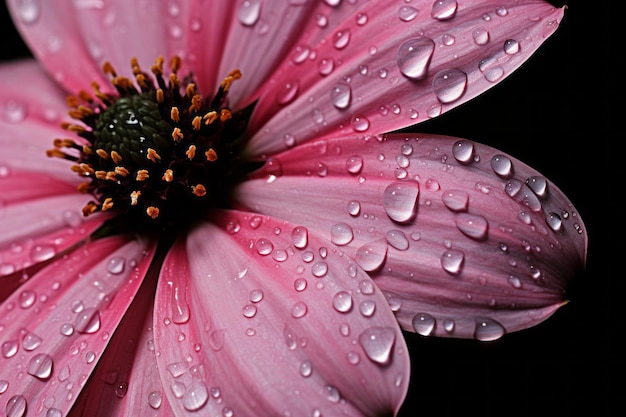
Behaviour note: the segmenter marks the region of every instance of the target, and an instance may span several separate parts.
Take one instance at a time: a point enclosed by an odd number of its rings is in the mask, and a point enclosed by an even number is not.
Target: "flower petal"
[[[210,415],[230,411],[239,416],[312,415],[377,415],[396,412],[406,392],[409,376],[409,361],[402,334],[382,295],[363,271],[328,242],[302,228],[270,218],[229,211],[219,216],[218,225],[203,224],[192,232],[185,246],[178,241],[166,259],[157,290],[155,329],[159,365],[169,399],[178,415],[191,415],[198,409]]]
[[[34,414],[42,414],[47,408],[49,415],[65,415],[84,386],[141,283],[151,256],[144,243],[120,238],[110,238],[90,243],[48,266],[32,277],[0,305],[0,385],[2,389],[3,407],[7,410],[27,409]],[[15,411],[6,411],[10,416]]]
[[[429,136],[390,135],[386,137],[346,138],[315,142],[286,152],[271,159],[253,180],[242,183],[237,192],[237,199],[249,209],[304,225],[326,236],[367,270],[390,300],[403,329],[441,336],[488,338],[531,326],[544,320],[563,304],[563,292],[569,280],[584,267],[588,236],[578,213],[564,194],[541,174],[512,157],[480,144],[449,137]],[[481,333],[483,326],[493,330],[488,337]]]
[[[287,57],[264,88],[250,125],[255,134],[248,149],[255,155],[270,154],[331,132],[347,134],[360,133],[378,134],[392,131],[433,118],[475,97],[510,75],[555,31],[563,14],[563,9],[557,9],[545,2],[511,0],[507,1],[448,0],[438,1],[425,0],[401,5],[394,1],[364,3],[343,20],[333,24],[333,31],[322,39],[316,38],[317,30],[305,31],[297,46],[305,45],[313,52],[300,64]],[[276,91],[295,85],[296,79],[299,94],[287,105],[276,98]]]

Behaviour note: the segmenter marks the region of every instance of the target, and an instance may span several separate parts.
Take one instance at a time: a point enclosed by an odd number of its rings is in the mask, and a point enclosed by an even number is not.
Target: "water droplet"
[[[509,276],[507,280],[513,287],[518,289],[522,287],[522,285],[521,280],[517,277],[512,275],[510,276]]]
[[[359,284],[359,289],[362,294],[366,295],[370,295],[374,293],[374,286],[372,282],[372,281],[364,279],[364,280],[360,281]]]
[[[291,309],[291,313],[292,317],[296,318],[300,318],[304,317],[307,313],[308,309],[307,305],[303,302],[298,302],[293,305]]]
[[[541,203],[538,198],[536,194],[525,184],[520,181],[515,179],[511,179],[505,186],[505,193],[512,198],[524,206],[529,208],[533,211],[537,211],[541,210]]]
[[[363,158],[357,155],[356,155],[349,157],[346,161],[346,169],[352,174],[358,174],[362,171],[363,165]]]
[[[441,264],[444,270],[450,273],[455,275],[460,273],[463,265],[465,255],[462,251],[453,249],[444,252],[440,258]]]
[[[378,364],[384,365],[390,362],[392,349],[395,343],[395,339],[396,335],[394,329],[390,327],[374,327],[364,330],[359,336],[359,342],[367,357],[372,361]]]
[[[107,266],[107,271],[112,274],[116,275],[120,274],[124,271],[125,265],[125,259],[122,257],[116,256],[118,257],[113,257],[108,261]]]
[[[556,213],[553,212],[548,214],[546,218],[546,222],[550,228],[554,231],[558,231],[561,229],[562,225],[562,220],[560,216]]]
[[[361,115],[354,115],[352,118],[351,123],[353,130],[357,132],[363,132],[369,129],[370,123],[368,119],[365,116]]]
[[[351,201],[347,203],[347,210],[350,215],[354,217],[359,215],[359,214],[361,210],[361,206],[359,202],[354,200]]]
[[[245,26],[252,26],[257,23],[259,19],[261,10],[261,0],[244,0],[240,5],[237,11],[237,15],[239,22]]]
[[[162,393],[159,391],[152,391],[148,396],[148,403],[151,408],[155,409],[159,409],[162,403]]]
[[[520,46],[519,42],[513,39],[509,39],[504,42],[504,50],[507,55],[512,55],[517,54],[520,50]]]
[[[489,318],[476,318],[476,326],[474,336],[477,340],[484,341],[492,341],[498,339],[505,334],[505,330],[500,323],[494,320]]]
[[[434,318],[430,315],[426,313],[419,313],[414,316],[412,323],[414,330],[419,334],[423,336],[427,336],[431,335],[435,328],[436,322]]]
[[[402,231],[396,229],[387,231],[385,236],[387,241],[389,245],[398,250],[403,251],[409,249],[409,242],[405,235]]]
[[[301,226],[297,226],[292,230],[291,235],[293,245],[298,249],[302,249],[306,247],[308,243],[308,229]]]
[[[467,85],[467,74],[459,69],[445,69],[438,72],[435,75],[433,79],[432,86],[437,98],[441,103],[445,104],[453,102],[459,99],[465,92]]]
[[[121,382],[116,385],[114,392],[115,394],[118,398],[122,398],[127,394],[128,390],[128,382]]]
[[[295,47],[294,51],[291,56],[292,61],[296,64],[300,64],[306,60],[309,56],[310,52],[311,52],[309,47],[305,45],[299,45]]]
[[[383,192],[382,203],[386,213],[392,220],[401,223],[405,223],[411,221],[414,217],[416,213],[418,194],[419,196],[419,183],[404,181],[390,184]]]
[[[348,44],[350,40],[351,36],[351,34],[349,29],[344,29],[346,30],[340,30],[334,33],[333,36],[333,46],[337,49],[341,49],[345,48]]]
[[[431,17],[435,19],[442,20],[447,20],[453,18],[455,15],[458,7],[457,0],[438,0],[433,3],[431,11]]]
[[[2,345],[0,349],[2,353],[2,354],[5,358],[9,358],[14,356],[17,353],[19,345],[17,341],[15,340],[8,340],[10,341],[5,341]]]
[[[435,46],[434,40],[421,35],[420,37],[410,39],[402,43],[397,52],[396,59],[400,72],[409,79],[420,80],[426,77]]]
[[[52,357],[47,354],[41,353],[33,356],[30,360],[27,367],[27,373],[39,379],[44,380],[48,379],[51,375],[53,367],[53,361]]]
[[[409,6],[403,6],[399,8],[398,12],[398,16],[401,21],[407,22],[411,21],[416,18],[419,12],[416,8]]]
[[[460,140],[455,142],[453,146],[452,151],[453,155],[458,162],[465,164],[473,160],[474,152],[474,147],[473,143],[467,140]]]
[[[52,258],[56,255],[56,249],[51,245],[37,245],[32,248],[31,252],[31,256],[34,262],[43,262],[48,260]]]
[[[98,310],[94,308],[87,308],[80,312],[77,316],[74,324],[74,328],[79,332],[89,334],[97,332],[100,328],[100,315]]]
[[[225,329],[217,329],[210,332],[209,337],[209,345],[211,349],[215,351],[219,351],[223,349],[225,340]]]
[[[42,338],[38,336],[31,332],[28,332],[23,336],[22,341],[22,347],[27,351],[31,351],[35,349],[40,346],[42,342]]]
[[[456,225],[459,230],[464,234],[469,237],[475,239],[483,239],[487,234],[488,228],[488,224],[487,220],[483,216],[466,213],[459,213],[455,218]]]
[[[355,260],[364,270],[369,272],[378,269],[382,264],[386,258],[387,252],[387,245],[385,240],[378,240],[364,245],[359,248],[355,256]]]
[[[249,296],[249,300],[254,303],[257,303],[263,300],[264,294],[262,290],[260,289],[254,289],[250,291]]]
[[[442,41],[443,45],[447,46],[451,46],[455,43],[456,39],[452,34],[446,33],[447,34],[442,35]]]
[[[263,256],[269,255],[272,251],[274,247],[272,243],[268,240],[264,238],[261,238],[256,241],[255,245],[258,253]]]
[[[331,89],[330,94],[330,98],[332,103],[336,108],[341,109],[345,109],[350,105],[351,101],[351,88],[349,85],[341,83],[336,85]]]
[[[352,297],[349,292],[345,291],[338,291],[333,298],[333,307],[339,312],[344,313],[348,312],[352,309],[353,301]]]
[[[489,37],[490,37],[489,33],[485,28],[481,27],[477,28],[472,31],[472,35],[473,39],[476,44],[481,46],[487,44],[489,41]]]
[[[326,262],[320,262],[317,262],[312,266],[311,271],[314,276],[319,278],[324,276],[327,274],[328,270],[328,266]]]
[[[202,408],[207,402],[209,398],[209,394],[208,390],[206,386],[203,382],[198,380],[194,380],[189,386],[186,391],[183,397],[183,406],[186,410],[191,411],[196,411]]]
[[[513,165],[511,159],[504,155],[499,154],[493,156],[491,160],[491,167],[494,172],[498,175],[505,178],[510,177],[513,173]]]
[[[27,290],[20,292],[19,299],[19,304],[21,308],[26,309],[30,307],[35,303],[36,299],[36,293],[32,291],[28,290]]]
[[[304,377],[308,377],[312,375],[312,365],[311,361],[307,360],[300,364],[299,371],[300,369],[300,374]]]
[[[442,198],[444,205],[449,209],[453,211],[466,211],[468,207],[469,201],[469,196],[467,192],[460,190],[450,190],[443,193]]]
[[[374,301],[370,300],[365,300],[360,303],[359,308],[360,313],[365,317],[370,317],[374,314],[376,309],[376,305]]]
[[[338,223],[331,226],[331,242],[339,246],[342,246],[346,245],[352,241],[354,236],[352,228],[348,224],[344,223]]]
[[[247,304],[249,305],[245,305],[242,309],[242,312],[243,316],[247,318],[251,318],[255,316],[257,312],[257,307],[251,304]]]
[[[538,176],[534,176],[527,179],[526,183],[533,192],[539,197],[543,197],[547,195],[548,189],[547,191],[548,184],[547,180],[543,177]]]
[[[305,279],[301,278],[297,278],[294,282],[294,289],[299,292],[303,291],[305,290],[307,286],[307,282]]]
[[[455,321],[451,319],[445,319],[443,323],[444,330],[449,333],[451,333],[454,331],[455,327]]]
[[[14,395],[7,401],[6,408],[6,417],[24,417],[26,414],[27,406],[27,402],[24,396],[20,395]]]
[[[62,417],[65,415],[59,409],[53,408],[49,408],[47,412],[46,413],[46,417]]]
[[[65,336],[71,336],[74,332],[74,328],[72,324],[68,323],[65,323],[60,326],[60,333]]]
[[[279,105],[285,105],[289,103],[294,100],[298,93],[299,89],[299,85],[298,81],[291,80],[285,83],[282,87],[277,89],[276,100]]]
[[[366,24],[368,21],[368,15],[364,13],[357,13],[357,14],[355,17],[356,23],[358,26],[362,26]]]

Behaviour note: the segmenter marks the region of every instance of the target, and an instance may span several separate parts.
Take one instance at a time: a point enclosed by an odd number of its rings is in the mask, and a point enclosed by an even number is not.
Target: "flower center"
[[[157,230],[186,227],[191,222],[206,215],[212,208],[229,207],[229,190],[253,167],[241,159],[244,134],[251,108],[234,113],[228,107],[226,98],[231,83],[242,76],[238,70],[232,71],[222,82],[215,96],[209,99],[202,97],[196,90],[196,85],[191,77],[181,80],[177,74],[182,61],[175,56],[170,62],[171,72],[166,80],[163,74],[163,58],[157,59],[149,74],[142,70],[135,59],[131,60],[135,83],[128,78],[119,76],[110,64],[105,63],[103,69],[110,77],[117,94],[104,93],[96,83],[92,83],[93,95],[83,91],[77,96],[68,97],[69,115],[82,123],[63,123],[64,128],[79,135],[77,139],[55,139],[53,148],[47,152],[48,156],[60,157],[73,162],[72,170],[86,180],[77,189],[94,197],[82,209],[85,217],[99,211],[117,214],[126,230],[142,229]]]

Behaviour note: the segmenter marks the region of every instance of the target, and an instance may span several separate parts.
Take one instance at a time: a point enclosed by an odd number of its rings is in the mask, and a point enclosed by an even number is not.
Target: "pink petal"
[[[322,39],[318,39],[316,30],[304,31],[297,47],[304,45],[314,52],[301,64],[294,63],[289,54],[265,86],[251,124],[252,131],[257,132],[250,144],[250,151],[258,155],[274,153],[285,148],[332,132],[377,134],[392,131],[430,119],[461,104],[482,93],[511,74],[555,31],[563,15],[563,9],[557,9],[545,2],[527,1],[464,1],[446,0],[439,2],[425,0],[405,4],[389,1],[365,3],[342,20],[331,23],[333,31]],[[287,105],[276,99],[276,92],[294,84],[297,79],[298,95]],[[439,4],[457,5],[454,17],[444,20],[432,17]],[[409,12],[417,8],[414,16]]]
[[[72,406],[98,361],[142,281],[151,257],[150,251],[146,254],[146,245],[138,241],[127,242],[120,238],[112,238],[90,243],[48,266],[32,277],[0,305],[0,383],[4,405],[8,411],[27,407],[29,414],[65,415]]]
[[[165,391],[177,415],[194,415],[195,410],[207,415],[218,415],[229,410],[239,416],[311,415],[347,415],[356,416],[390,414],[397,411],[406,392],[409,376],[409,360],[402,335],[383,296],[360,268],[328,242],[301,227],[267,217],[230,212],[219,216],[219,226],[203,224],[192,232],[185,245],[178,241],[165,261],[157,292],[155,328],[159,367],[166,387]]]
[[[256,178],[239,186],[237,197],[242,204],[252,210],[304,225],[326,236],[367,270],[390,300],[403,329],[442,336],[488,338],[532,326],[544,320],[563,304],[563,292],[569,280],[583,269],[588,236],[578,213],[564,194],[541,174],[517,160],[486,146],[450,137],[391,135],[387,137],[347,138],[315,142],[286,152],[271,159]]]
[[[143,416],[166,417],[174,415],[165,395],[157,366],[152,329],[155,286],[158,278],[155,269],[148,272],[142,285],[104,352],[92,377],[79,397],[69,416],[113,417],[122,416]]]

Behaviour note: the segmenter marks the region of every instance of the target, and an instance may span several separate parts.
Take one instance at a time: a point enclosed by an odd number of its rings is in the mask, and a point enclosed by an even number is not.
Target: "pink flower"
[[[9,416],[276,416],[395,415],[404,401],[410,377],[409,355],[401,330],[427,335],[488,340],[541,323],[564,304],[563,294],[569,280],[584,267],[588,235],[576,210],[557,186],[516,158],[466,139],[408,133],[389,133],[439,115],[475,97],[511,74],[556,30],[564,10],[533,0],[415,0],[411,2],[339,0],[139,2],[86,0],[8,1],[15,21],[37,58],[0,65],[0,103],[5,109],[0,124],[0,404]]]

